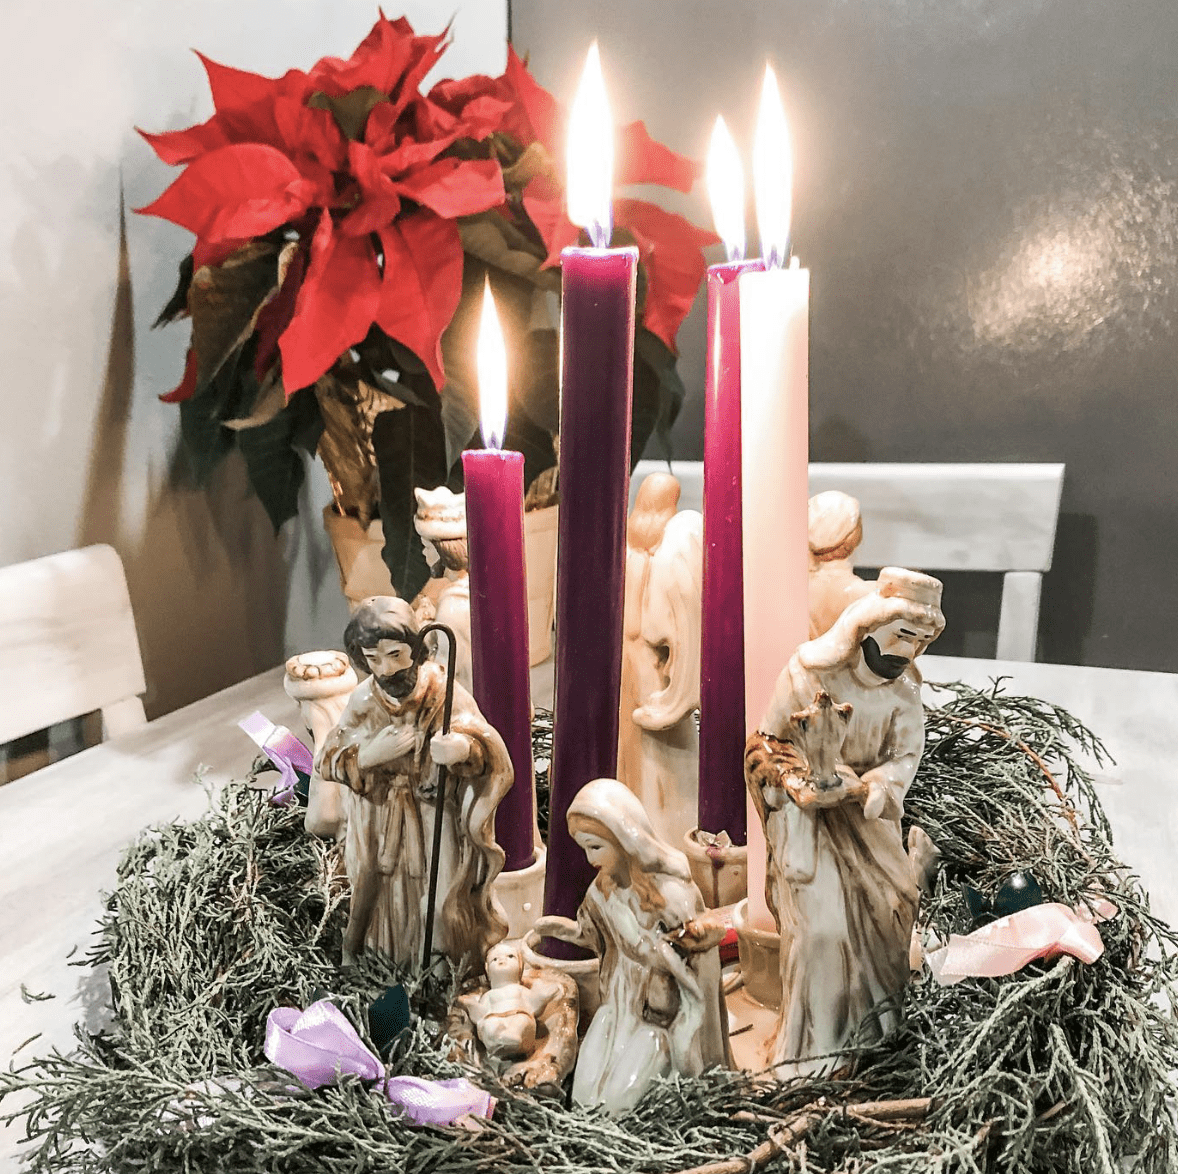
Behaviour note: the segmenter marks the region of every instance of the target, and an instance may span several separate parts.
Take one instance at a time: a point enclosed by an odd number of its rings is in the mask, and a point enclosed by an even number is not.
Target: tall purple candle
[[[470,578],[472,658],[474,696],[485,719],[504,739],[514,770],[514,785],[496,808],[495,838],[506,854],[505,870],[527,868],[534,860],[534,819],[527,591],[525,570],[523,510],[524,494],[522,453],[508,451],[476,450],[463,453]]]
[[[743,759],[746,732],[744,694],[744,664],[739,296],[736,278],[744,271],[763,268],[761,261],[738,261],[711,266],[707,275],[707,330],[703,494],[704,536],[702,598],[698,824],[702,830],[716,834],[726,830],[734,844],[746,843],[746,813]]]
[[[562,252],[563,340],[559,475],[560,495],[556,597],[555,707],[545,913],[573,917],[596,872],[568,833],[566,817],[569,805],[580,788],[595,778],[615,776],[618,744],[626,529],[630,455],[631,409],[637,249],[571,248]]]

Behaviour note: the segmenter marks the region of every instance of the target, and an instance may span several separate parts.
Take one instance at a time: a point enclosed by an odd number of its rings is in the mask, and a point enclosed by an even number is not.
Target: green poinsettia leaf
[[[221,367],[211,381],[197,389],[194,395],[180,404],[181,451],[184,458],[182,467],[191,483],[203,488],[216,467],[233,447],[235,436],[225,425],[225,421],[248,413],[257,397],[258,385],[252,369],[253,346],[248,343],[236,351]]]
[[[208,384],[253,332],[258,311],[277,289],[279,245],[267,239],[248,243],[219,266],[203,266],[193,275],[188,294],[188,305],[192,319],[192,347],[196,357],[196,383],[198,389]]]
[[[285,521],[298,514],[299,492],[305,477],[304,462],[299,450],[313,452],[323,425],[313,389],[307,388],[294,393],[284,410],[267,423],[237,433],[237,442],[245,461],[252,488],[264,507],[276,534]]]
[[[557,268],[542,269],[546,254],[542,245],[532,240],[495,210],[459,220],[460,237],[465,255],[478,261],[487,268],[522,279],[543,289],[558,292],[560,288],[560,274]]]
[[[445,457],[447,469],[451,470],[459,463],[462,451],[469,447],[480,425],[477,390],[458,379],[448,379],[441,394],[441,414],[445,443]]]
[[[188,311],[188,294],[193,274],[193,257],[190,252],[179,264],[177,287],[153,324],[153,328],[175,321],[187,315]]]
[[[524,480],[525,492],[541,474],[557,464],[552,431],[534,422],[527,413],[521,410],[513,412],[509,419],[504,442],[504,448],[523,453],[524,459]]]
[[[631,457],[632,468],[642,456],[652,435],[657,437],[667,460],[671,457],[670,431],[683,403],[685,388],[677,372],[675,355],[651,331],[639,326],[635,338],[635,354]]]
[[[380,507],[385,543],[382,553],[398,595],[409,600],[415,598],[430,575],[419,537],[413,525],[416,487],[435,488],[448,481],[445,439],[440,403],[435,400],[433,409],[411,405],[399,410],[380,413],[374,421],[372,438],[380,479]]]
[[[560,343],[557,329],[541,328],[528,331],[521,354],[521,367],[525,375],[519,386],[519,406],[534,423],[554,435],[559,430]]]
[[[388,102],[388,95],[371,86],[360,86],[341,96],[331,96],[321,91],[313,92],[307,100],[307,106],[316,109],[329,110],[346,138],[357,142],[362,139],[367,119],[373,108],[383,102]]]

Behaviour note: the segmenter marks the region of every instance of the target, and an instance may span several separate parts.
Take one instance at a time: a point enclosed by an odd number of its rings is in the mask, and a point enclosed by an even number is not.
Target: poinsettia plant
[[[531,501],[552,494],[558,414],[558,315],[561,249],[582,237],[565,215],[560,160],[565,113],[510,48],[505,74],[441,81],[424,93],[421,83],[447,48],[449,33],[418,37],[406,20],[382,17],[348,60],[329,58],[274,79],[220,65],[202,56],[216,112],[199,126],[144,137],[162,161],[185,169],[143,213],[168,219],[196,235],[176,290],[156,324],[191,318],[192,336],[182,381],[162,399],[180,404],[182,442],[194,474],[202,480],[234,445],[241,450],[251,482],[276,528],[297,511],[305,450],[324,460],[339,510],[366,524],[379,513],[385,533],[384,555],[399,593],[412,597],[429,573],[412,525],[415,486],[461,485],[460,451],[478,439],[474,333],[484,278],[492,284],[512,361],[507,447],[523,451]],[[675,369],[675,339],[706,269],[702,249],[715,235],[645,200],[620,195],[614,202],[614,244],[633,243],[639,250],[639,321],[635,341],[633,456],[636,461],[653,432],[670,428],[684,393]],[[688,191],[699,174],[698,164],[655,142],[639,121],[619,130],[617,186],[652,184]]]

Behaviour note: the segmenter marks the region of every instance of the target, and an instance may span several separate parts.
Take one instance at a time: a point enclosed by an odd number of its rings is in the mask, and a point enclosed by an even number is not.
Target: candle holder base
[[[526,966],[554,970],[571,977],[576,981],[579,998],[579,1033],[583,1033],[592,1017],[600,1005],[599,980],[600,961],[597,957],[571,960],[554,958],[539,953],[540,937],[533,928],[523,936],[522,950]]]
[[[708,908],[717,908],[734,905],[747,897],[747,849],[744,845],[710,842],[716,838],[696,828],[684,836],[684,848],[693,878]]]
[[[493,884],[494,893],[501,905],[508,921],[508,939],[525,938],[543,912],[543,900],[546,866],[546,848],[538,845],[533,863],[522,869],[500,872]]]
[[[733,922],[737,935],[741,985],[725,997],[730,1019],[731,1047],[734,1067],[752,1073],[763,1073],[765,1079],[772,1079],[765,1071],[772,1056],[781,999],[779,955],[780,937],[776,932],[758,929],[748,922],[747,899],[738,902],[733,909]]]
[[[747,898],[734,905],[733,922],[737,936],[740,967],[746,992],[759,1003],[774,1010],[779,1009],[781,1002],[780,949],[780,935],[776,932],[756,928],[748,919]]]

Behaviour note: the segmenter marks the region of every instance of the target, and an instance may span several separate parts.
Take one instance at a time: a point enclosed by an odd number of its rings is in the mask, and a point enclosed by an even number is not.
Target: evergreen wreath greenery
[[[1012,977],[939,987],[925,976],[905,996],[905,1025],[881,1045],[859,1052],[853,1072],[818,1082],[760,1083],[732,1071],[660,1082],[632,1113],[617,1119],[479,1080],[500,1098],[492,1120],[480,1130],[411,1127],[353,1078],[313,1094],[294,1090],[289,1075],[264,1064],[262,1045],[266,1015],[278,1003],[305,1006],[328,990],[363,1031],[365,1006],[399,976],[378,958],[346,971],[338,965],[348,897],[336,849],[303,833],[301,810],[273,808],[244,784],[223,789],[204,818],[146,832],[126,854],[90,964],[108,966],[116,1013],[114,1028],[94,1037],[79,1032],[77,1050],[0,1073],[0,1092],[28,1104],[28,1166],[35,1171],[264,1171],[286,1174],[372,1170],[438,1174],[485,1172],[745,1174],[754,1169],[854,1174],[1007,1171],[1077,1174],[1178,1170],[1178,1131],[1171,1074],[1178,1068],[1178,1038],[1170,998],[1178,955],[1174,931],[1153,916],[1139,883],[1113,854],[1109,826],[1079,756],[1103,759],[1100,742],[1064,711],[1035,699],[1003,695],[998,684],[985,693],[950,685],[943,704],[927,713],[928,745],[905,817],[924,828],[944,854],[935,892],[922,906],[921,924],[941,937],[971,928],[961,885],[991,895],[1013,871],[1031,870],[1049,899],[1073,904],[1100,893],[1115,902],[1120,915],[1100,927],[1107,952],[1091,967],[1067,957],[1032,965]],[[440,1077],[462,1074],[439,1042],[437,1017],[450,991],[419,982],[410,991],[418,1017],[391,1045],[390,1072]]]

